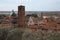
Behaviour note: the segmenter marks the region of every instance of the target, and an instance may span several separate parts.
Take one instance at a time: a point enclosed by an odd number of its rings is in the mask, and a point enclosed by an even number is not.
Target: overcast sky
[[[25,7],[26,9],[26,11],[60,11],[60,0],[0,0],[0,11],[10,11],[14,9],[16,12],[18,10],[18,6],[21,5],[27,6]]]

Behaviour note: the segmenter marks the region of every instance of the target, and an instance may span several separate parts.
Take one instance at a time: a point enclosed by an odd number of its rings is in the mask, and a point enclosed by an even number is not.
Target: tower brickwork
[[[23,5],[19,6],[18,7],[18,26],[20,27],[24,27],[25,25],[25,6],[21,6]]]

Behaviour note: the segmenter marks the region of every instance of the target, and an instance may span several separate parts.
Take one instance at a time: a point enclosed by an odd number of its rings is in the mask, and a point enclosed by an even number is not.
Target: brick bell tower
[[[19,7],[18,5],[18,27],[25,27],[25,6],[20,5]]]

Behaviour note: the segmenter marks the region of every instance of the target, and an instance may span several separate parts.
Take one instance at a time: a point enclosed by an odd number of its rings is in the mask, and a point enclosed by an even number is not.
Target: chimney
[[[25,6],[20,5],[19,7],[18,5],[18,27],[24,27],[25,25]]]

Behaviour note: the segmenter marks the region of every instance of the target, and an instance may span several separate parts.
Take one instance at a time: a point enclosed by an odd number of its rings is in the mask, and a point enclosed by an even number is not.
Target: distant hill
[[[41,14],[42,13],[44,15],[55,15],[60,16],[60,11],[26,11],[25,14]],[[0,14],[11,15],[12,13],[12,11],[0,11]],[[19,11],[15,11],[16,15],[18,12]]]

